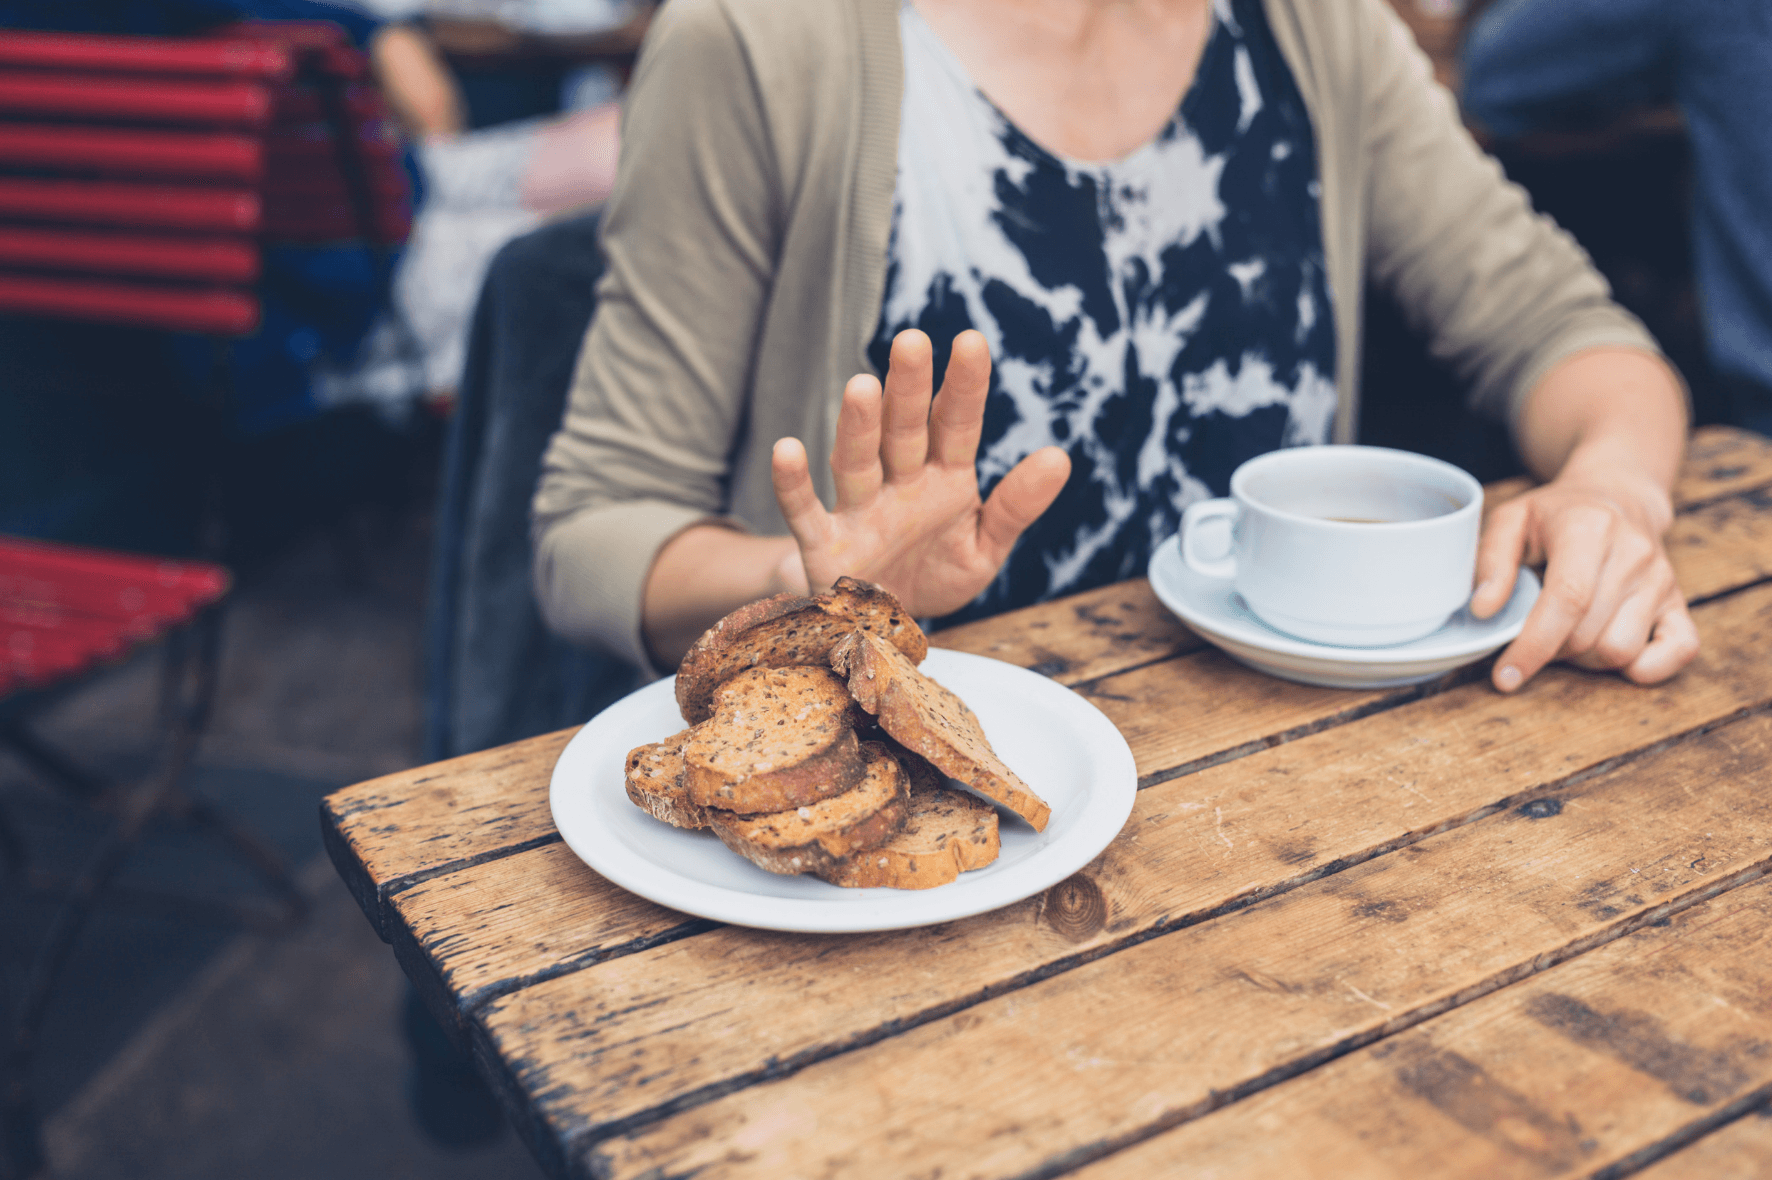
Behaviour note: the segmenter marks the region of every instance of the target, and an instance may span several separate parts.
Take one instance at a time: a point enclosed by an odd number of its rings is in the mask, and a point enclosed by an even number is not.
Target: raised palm
[[[805,448],[797,439],[778,440],[773,453],[773,478],[778,501],[796,540],[807,583],[820,590],[845,574],[886,586],[918,617],[944,615],[968,603],[990,583],[1019,535],[1053,502],[1069,475],[1069,458],[1060,448],[1046,447],[1025,458],[999,482],[987,502],[980,499],[975,464],[991,370],[988,348],[978,331],[958,335],[939,395],[933,397],[933,353],[925,334],[909,329],[894,339],[884,391],[873,376],[857,376],[846,385],[831,462],[836,488],[836,507],[826,510],[813,489]]]

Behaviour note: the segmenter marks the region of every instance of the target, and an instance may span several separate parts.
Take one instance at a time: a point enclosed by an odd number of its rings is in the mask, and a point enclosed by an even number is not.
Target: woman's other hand
[[[1059,447],[1044,447],[1025,458],[1000,480],[987,501],[980,498],[976,462],[992,361],[981,334],[970,330],[957,337],[939,395],[933,396],[933,350],[922,331],[901,332],[893,342],[884,390],[874,377],[860,374],[847,384],[830,462],[836,485],[836,507],[827,510],[814,491],[804,446],[796,439],[780,439],[773,452],[773,478],[778,501],[798,546],[798,571],[790,553],[777,576],[791,582],[801,571],[810,589],[823,589],[845,574],[887,587],[917,617],[940,616],[962,607],[990,584],[1018,536],[1052,504],[1070,474],[1069,458]]]
[[[1519,565],[1545,562],[1544,589],[1520,633],[1497,660],[1492,678],[1497,689],[1510,693],[1555,658],[1594,670],[1617,670],[1638,684],[1653,684],[1673,676],[1696,656],[1700,642],[1662,540],[1674,516],[1668,490],[1684,446],[1684,408],[1670,369],[1643,353],[1594,349],[1559,364],[1531,396],[1522,414],[1520,444],[1528,463],[1542,473],[1548,466],[1557,473],[1547,484],[1496,507],[1485,524],[1470,610],[1479,618],[1491,617],[1509,601]]]

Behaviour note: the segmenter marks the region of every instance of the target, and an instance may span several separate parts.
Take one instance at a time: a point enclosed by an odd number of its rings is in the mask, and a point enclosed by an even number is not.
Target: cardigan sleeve
[[[1357,84],[1362,88],[1362,161],[1365,176],[1366,260],[1370,278],[1391,292],[1414,328],[1426,337],[1431,351],[1465,382],[1474,408],[1513,424],[1529,392],[1558,362],[1577,351],[1598,346],[1623,346],[1661,354],[1641,323],[1610,299],[1609,287],[1574,240],[1548,218],[1533,211],[1523,190],[1505,179],[1498,164],[1481,151],[1461,123],[1450,94],[1433,80],[1427,59],[1385,0],[1357,0]]]
[[[720,0],[672,0],[649,34],[624,114],[621,162],[601,230],[606,271],[597,288],[597,306],[579,356],[563,424],[548,446],[533,507],[534,584],[543,619],[558,634],[650,667],[640,628],[643,588],[655,554],[670,537],[697,521],[723,518],[732,450],[745,425],[745,392],[779,245],[779,201],[761,94]]]

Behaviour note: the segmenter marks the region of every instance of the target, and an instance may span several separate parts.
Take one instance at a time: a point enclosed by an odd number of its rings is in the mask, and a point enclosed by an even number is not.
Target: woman
[[[629,101],[622,166],[603,230],[608,269],[563,428],[550,447],[536,501],[536,587],[546,618],[560,633],[665,668],[723,611],[763,594],[855,574],[887,585],[920,617],[1011,606],[1135,572],[1187,502],[1217,492],[1238,462],[1273,446],[1353,439],[1358,406],[1359,297],[1368,277],[1389,287],[1486,408],[1511,420],[1522,455],[1547,484],[1494,516],[1483,542],[1473,609],[1488,616],[1506,602],[1519,561],[1548,556],[1547,591],[1493,676],[1509,692],[1558,655],[1649,682],[1670,676],[1696,652],[1696,636],[1661,546],[1686,424],[1680,383],[1571,242],[1531,210],[1473,145],[1384,0],[842,0],[672,0],[650,38]],[[921,325],[953,348],[934,407],[935,355]],[[828,478],[807,454],[831,454]]]

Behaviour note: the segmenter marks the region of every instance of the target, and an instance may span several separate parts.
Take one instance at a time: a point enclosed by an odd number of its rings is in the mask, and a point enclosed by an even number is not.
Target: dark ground
[[[435,1149],[420,1136],[405,1106],[406,1048],[397,1028],[404,981],[390,951],[377,938],[321,853],[315,804],[328,790],[416,763],[419,727],[418,622],[426,539],[423,514],[364,511],[347,523],[362,534],[358,561],[341,562],[338,545],[324,532],[297,542],[238,591],[228,617],[218,709],[193,780],[193,788],[230,807],[297,864],[314,911],[302,928],[278,937],[246,935],[148,911],[108,909],[88,927],[46,1025],[35,1089],[44,1110],[56,1177],[535,1177],[537,1169],[511,1135],[486,1151],[458,1155]],[[44,715],[41,729],[94,768],[125,773],[140,768],[151,746],[156,652],[150,651],[98,677]],[[215,841],[163,822],[128,866],[131,885],[251,894],[263,891]],[[95,830],[50,801],[28,794],[13,807],[37,850],[77,854]],[[0,937],[12,949],[40,938],[46,909],[33,904],[5,909]],[[17,801],[24,784],[17,764],[0,763],[0,788]]]
[[[314,912],[299,930],[265,937],[143,905],[105,906],[86,928],[47,1017],[32,1084],[57,1177],[537,1177],[538,1171],[511,1135],[479,1153],[448,1154],[421,1138],[406,1105],[407,1048],[398,1027],[405,985],[398,967],[345,892],[322,854],[315,806],[330,790],[417,763],[420,732],[420,628],[439,435],[434,425],[396,433],[363,416],[336,416],[266,440],[219,445],[200,408],[175,389],[146,334],[0,318],[0,530],[148,552],[187,554],[198,543],[198,491],[215,455],[221,456],[236,587],[225,618],[219,700],[190,785],[246,821],[296,865]],[[158,650],[147,649],[34,711],[38,728],[93,773],[128,778],[154,763]],[[252,898],[265,891],[215,839],[169,821],[156,824],[123,873],[130,887]],[[0,754],[0,796],[40,867],[72,869],[99,835],[104,818],[66,806],[14,759]],[[7,896],[0,906],[0,998],[16,997],[22,965],[46,932],[48,902]]]

